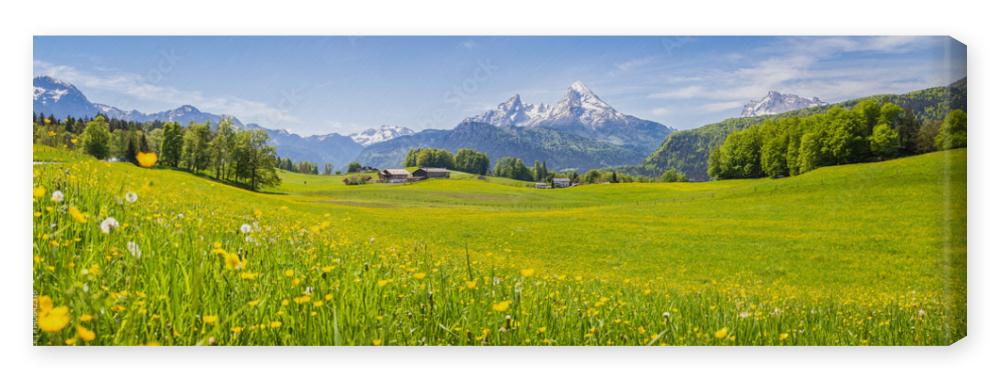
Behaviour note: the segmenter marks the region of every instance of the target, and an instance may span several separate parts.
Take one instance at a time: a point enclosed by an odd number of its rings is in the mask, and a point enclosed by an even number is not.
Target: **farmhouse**
[[[446,169],[442,168],[419,168],[413,172],[413,177],[419,180],[423,179],[432,178],[450,178],[450,171]]]
[[[553,178],[552,182],[553,188],[564,188],[569,187],[571,186],[571,182],[569,178]]]
[[[403,169],[386,169],[379,172],[379,181],[383,183],[406,183],[410,175],[410,174],[407,170]]]

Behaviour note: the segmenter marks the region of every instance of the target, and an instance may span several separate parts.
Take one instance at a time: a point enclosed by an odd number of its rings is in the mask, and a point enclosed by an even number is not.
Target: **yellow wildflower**
[[[78,317],[79,321],[84,322],[88,322],[92,320],[93,319],[92,315],[88,314],[84,314]]]
[[[382,340],[380,339],[373,339],[372,341],[372,345],[375,346],[381,346],[382,344]]]
[[[68,212],[74,220],[75,220],[80,223],[86,223],[87,221],[87,217],[83,214],[75,207],[69,207]]]
[[[379,287],[383,287],[387,285],[390,281],[389,280],[381,279],[377,281],[377,286]]]
[[[492,309],[495,311],[499,312],[503,312],[507,311],[510,307],[513,301],[509,300],[505,300],[500,302],[492,304]]]
[[[202,318],[203,323],[207,324],[208,325],[214,325],[218,320],[218,316],[216,315],[204,315]]]
[[[789,333],[782,333],[779,335],[779,339],[780,341],[784,341],[789,337]]]
[[[534,275],[535,274],[535,270],[532,268],[521,269],[520,272],[521,276],[526,277],[530,277]]]
[[[141,152],[136,155],[136,159],[139,165],[144,168],[149,168],[153,167],[156,163],[158,158],[156,152]]]
[[[69,323],[70,319],[68,307],[64,306],[53,308],[53,309],[43,314],[39,314],[37,323],[39,328],[46,332],[52,333],[60,331]]]
[[[273,321],[270,323],[270,327],[274,329],[280,328],[282,326],[282,322],[280,321]]]
[[[92,331],[80,325],[76,325],[76,330],[77,336],[84,341],[87,342],[93,341],[96,337],[96,334]]]
[[[422,272],[417,272],[419,273],[415,273],[413,276],[415,279],[420,280],[424,279],[426,277],[426,273]]]
[[[465,282],[465,287],[468,289],[476,289],[477,285],[476,281],[472,280],[470,280]]]
[[[46,190],[44,186],[40,186],[33,188],[33,198],[36,199],[43,197],[46,193]]]
[[[727,327],[723,327],[714,333],[714,337],[717,339],[721,339],[726,338],[729,332],[729,328]]]

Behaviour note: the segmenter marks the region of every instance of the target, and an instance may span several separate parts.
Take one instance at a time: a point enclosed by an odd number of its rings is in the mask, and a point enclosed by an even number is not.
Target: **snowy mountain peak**
[[[792,94],[783,94],[774,90],[770,90],[767,95],[759,100],[752,100],[745,104],[741,117],[749,117],[778,114],[799,109],[827,105],[827,103],[816,97],[811,98],[811,99]]]
[[[593,93],[583,82],[579,81],[574,81],[570,86],[569,90],[581,94],[588,94],[593,95]]]
[[[371,128],[359,133],[349,135],[350,138],[362,146],[368,146],[377,143],[390,140],[400,136],[413,135],[414,131],[405,127],[389,125],[383,125],[377,128]]]

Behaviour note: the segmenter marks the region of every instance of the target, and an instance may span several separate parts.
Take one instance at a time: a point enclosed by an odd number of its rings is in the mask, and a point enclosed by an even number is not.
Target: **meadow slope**
[[[283,185],[258,194],[179,171],[138,168],[128,164],[101,162],[36,145],[35,160],[63,162],[34,165],[34,288],[47,320],[58,310],[68,320],[35,329],[35,344],[332,344],[365,345],[473,344],[634,345],[657,344],[950,344],[965,335],[966,150],[947,151],[884,162],[822,168],[794,178],[721,181],[700,183],[608,184],[539,191],[522,182],[493,178],[481,181],[467,174],[413,184],[345,186],[339,177],[282,173]],[[104,234],[99,224],[111,215],[120,225]],[[55,189],[66,195],[62,202],[50,200]]]

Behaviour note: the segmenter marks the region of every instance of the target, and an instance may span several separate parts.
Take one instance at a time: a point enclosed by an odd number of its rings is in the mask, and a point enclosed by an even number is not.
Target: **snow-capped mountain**
[[[548,128],[572,133],[604,142],[620,145],[631,145],[654,148],[674,129],[658,123],[637,118],[620,112],[603,100],[579,80],[570,85],[562,99],[552,105],[523,103],[519,95],[515,95],[495,108],[477,116],[466,118],[464,122],[488,123],[495,126],[506,127],[510,126]]]
[[[365,146],[386,141],[402,136],[410,135],[414,134],[414,131],[406,127],[386,125],[383,125],[378,128],[371,128],[359,133],[350,134],[349,137],[360,145]]]
[[[549,108],[548,106],[542,103],[536,104],[524,104],[519,94],[516,94],[506,101],[498,105],[495,109],[487,111],[482,114],[464,119],[467,122],[471,122],[484,123],[496,126],[525,126],[544,117]]]
[[[816,97],[810,99],[791,94],[784,94],[771,90],[766,96],[759,100],[752,100],[745,104],[741,117],[748,117],[778,114],[799,109],[826,105],[828,104]]]
[[[75,117],[80,116],[92,116],[99,113],[100,109],[93,104],[72,84],[46,76],[42,76],[33,78],[33,108],[35,112],[41,112],[52,115],[53,114],[61,118],[70,115]]]
[[[62,118],[69,116],[76,118],[91,118],[101,113],[110,118],[139,122],[160,121],[164,122],[173,121],[186,125],[192,122],[199,123],[210,122],[213,127],[224,118],[229,118],[236,127],[244,127],[240,120],[232,116],[220,115],[204,112],[191,105],[184,105],[175,109],[149,114],[135,110],[125,111],[116,107],[89,101],[85,95],[72,84],[46,76],[41,76],[33,78],[33,111]]]

